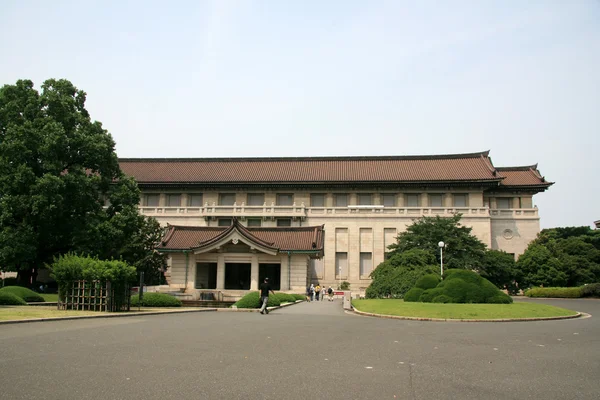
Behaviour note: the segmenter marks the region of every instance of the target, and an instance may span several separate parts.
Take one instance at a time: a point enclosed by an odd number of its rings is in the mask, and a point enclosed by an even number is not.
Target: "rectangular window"
[[[262,193],[248,193],[247,198],[247,205],[252,206],[263,206],[265,201],[264,200],[264,194]]]
[[[372,205],[372,196],[371,194],[359,193],[358,196],[358,205]]]
[[[280,193],[276,195],[276,205],[281,206],[292,206],[293,204],[293,194],[285,193]]]
[[[348,195],[346,194],[336,194],[335,197],[335,206],[338,207],[347,207],[348,205]]]
[[[277,226],[280,227],[291,227],[291,219],[287,218],[278,218],[277,221]]]
[[[511,208],[512,198],[497,198],[496,201],[497,209],[509,209]]]
[[[247,220],[247,226],[250,227],[261,227],[261,219],[257,218],[252,218]]]
[[[203,197],[201,193],[189,193],[187,199],[187,203],[188,207],[201,207],[203,204]]]
[[[345,279],[347,276],[347,252],[336,252],[335,259],[335,266],[336,268],[335,273],[336,279]]]
[[[159,205],[160,195],[158,194],[148,194],[144,195],[144,206],[151,207],[158,207]]]
[[[230,218],[219,218],[218,221],[218,226],[220,227],[224,227],[231,226],[232,222],[232,219]]]
[[[409,207],[419,207],[419,195],[417,194],[407,194],[406,197],[406,206]]]
[[[166,206],[169,207],[180,207],[181,205],[181,195],[179,194],[167,194],[166,197]]]
[[[443,201],[443,195],[441,194],[429,194],[429,207],[442,207]]]
[[[382,202],[385,207],[395,207],[396,205],[396,195],[394,194],[382,194]]]
[[[456,207],[467,207],[467,195],[465,194],[454,194],[453,197],[453,206]]]
[[[372,260],[372,253],[370,252],[361,252],[360,255],[360,276],[363,277],[369,277],[370,274],[372,270],[373,265]]]
[[[325,194],[311,194],[311,206],[314,207],[324,207],[325,205]]]
[[[236,198],[235,194],[233,193],[220,193],[219,196],[219,205],[226,206],[230,206],[234,205]]]

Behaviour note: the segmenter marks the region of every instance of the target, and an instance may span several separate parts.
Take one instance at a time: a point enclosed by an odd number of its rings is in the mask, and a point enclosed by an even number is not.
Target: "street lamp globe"
[[[443,241],[440,241],[438,244],[439,247],[442,248],[446,245],[445,244]]]

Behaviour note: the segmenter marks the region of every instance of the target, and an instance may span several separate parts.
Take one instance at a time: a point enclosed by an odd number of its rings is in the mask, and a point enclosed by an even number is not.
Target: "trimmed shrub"
[[[437,275],[431,274],[427,274],[420,278],[416,281],[415,286],[416,288],[420,288],[424,290],[431,289],[435,288],[440,282],[440,277]]]
[[[486,302],[490,304],[509,304],[513,303],[513,299],[508,295],[504,293],[502,293],[495,296],[488,298]]]
[[[291,295],[294,296],[295,300],[306,300],[306,295],[302,294],[295,294]]]
[[[449,269],[444,272],[444,282],[450,281],[456,279],[460,279],[466,282],[478,285],[483,278],[478,274],[472,271],[463,269]]]
[[[432,303],[452,303],[452,299],[449,296],[445,295],[442,294],[437,296],[432,299]]]
[[[26,302],[45,302],[44,298],[37,293],[27,288],[19,286],[8,286],[0,289],[0,293],[9,293],[13,294],[22,299]]]
[[[279,299],[281,304],[282,303],[292,303],[296,301],[296,300],[295,296],[290,294],[284,293],[276,293],[276,295]]]
[[[238,308],[260,308],[260,296],[259,292],[251,292],[246,295],[239,300],[233,305]],[[268,301],[267,306],[270,307],[279,306],[281,302],[280,302],[279,298],[276,293],[276,296],[270,295]]]
[[[418,302],[420,297],[424,291],[424,289],[418,288],[417,287],[410,289],[404,296],[404,301],[407,302]]]
[[[435,288],[431,289],[428,289],[424,291],[421,295],[419,299],[420,302],[430,302],[434,299],[433,298],[443,294],[443,290],[440,288]]]
[[[150,292],[145,294],[144,292],[141,306],[150,307],[180,307],[182,304],[181,300],[171,295],[164,293],[158,293]],[[140,306],[139,295],[131,296],[131,306],[136,307]]]
[[[582,287],[549,287],[545,288],[539,287],[537,288],[533,288],[526,290],[524,294],[529,297],[537,297],[570,298],[578,298],[582,297],[583,293]]]
[[[600,297],[600,283],[591,283],[593,284],[588,284],[581,287],[582,297]]]
[[[27,305],[27,304],[23,299],[12,293],[8,292],[0,292],[0,305]]]

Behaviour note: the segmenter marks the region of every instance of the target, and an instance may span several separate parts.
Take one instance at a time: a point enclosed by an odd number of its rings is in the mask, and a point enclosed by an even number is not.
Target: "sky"
[[[541,174],[554,184],[548,191],[533,196],[541,217],[541,228],[591,225],[600,218],[600,189],[598,159],[600,136],[600,0],[394,1],[311,0],[293,1],[216,0],[212,1],[64,1],[0,0],[0,85],[13,84],[19,79],[31,79],[38,89],[46,78],[66,78],[87,93],[87,110],[114,136],[118,157],[268,157],[414,155],[468,153],[489,150],[494,166],[538,165]]]

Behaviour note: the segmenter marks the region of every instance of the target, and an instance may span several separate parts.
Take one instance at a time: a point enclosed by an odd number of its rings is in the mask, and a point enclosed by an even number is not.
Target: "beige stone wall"
[[[540,223],[539,218],[534,218],[530,219],[492,219],[491,224],[491,229],[492,241],[491,248],[495,250],[501,250],[515,254],[515,258],[524,253],[529,243],[535,239],[540,230]]]

